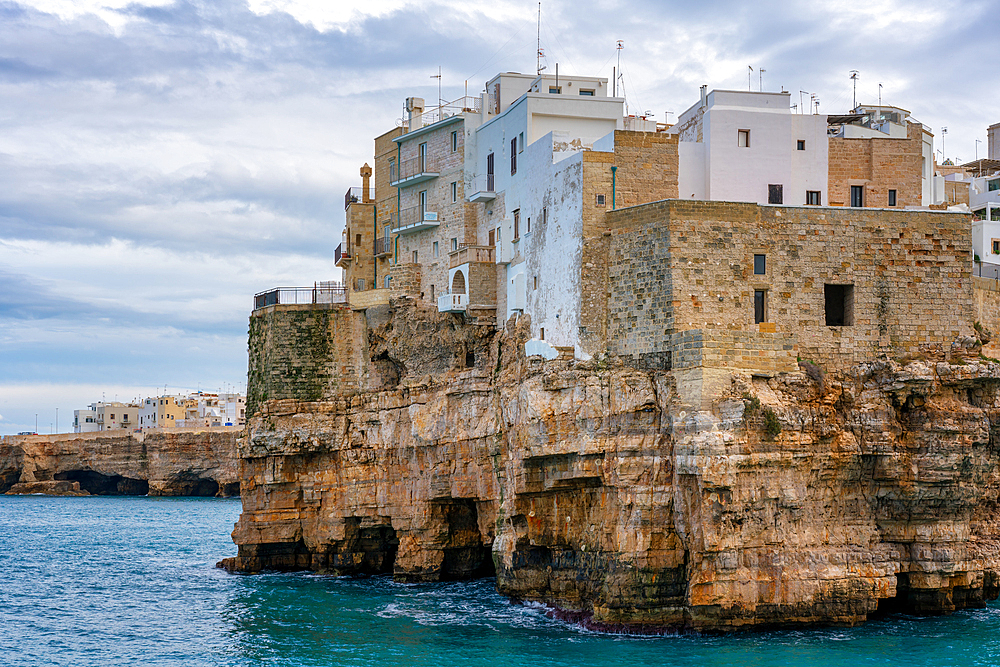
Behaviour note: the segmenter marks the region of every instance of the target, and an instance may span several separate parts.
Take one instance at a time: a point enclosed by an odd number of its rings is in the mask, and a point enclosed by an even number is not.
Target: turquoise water
[[[0,666],[218,665],[223,666],[288,665],[464,665],[497,667],[507,665],[750,665],[852,665],[1000,665],[1000,606],[943,618],[895,617],[854,628],[710,637],[691,636],[643,638],[597,634],[545,617],[541,610],[509,604],[492,590],[491,582],[402,585],[385,578],[347,579],[299,574],[247,576],[229,575],[213,567],[217,559],[236,554],[228,534],[241,509],[238,501],[210,499],[0,497]]]

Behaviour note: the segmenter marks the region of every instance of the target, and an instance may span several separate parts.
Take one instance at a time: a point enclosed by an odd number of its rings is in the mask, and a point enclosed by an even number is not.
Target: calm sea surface
[[[386,578],[350,579],[305,575],[233,576],[213,568],[219,558],[236,554],[229,533],[241,507],[237,500],[202,499],[0,497],[0,665],[7,667],[61,665],[77,667],[123,665],[474,665],[588,665],[637,667],[643,665],[1000,665],[1000,606],[933,619],[897,617],[855,628],[718,637],[637,638],[593,633],[545,617],[539,610],[508,604],[487,581],[456,584],[399,585]]]

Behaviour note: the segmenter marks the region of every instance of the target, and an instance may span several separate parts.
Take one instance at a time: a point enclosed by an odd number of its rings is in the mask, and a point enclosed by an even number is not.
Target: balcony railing
[[[317,282],[311,287],[279,287],[256,294],[254,298],[254,310],[274,305],[317,304],[347,303],[347,289],[343,284],[336,282]]]
[[[476,262],[495,263],[495,246],[485,246],[461,244],[458,249],[449,253],[449,268],[454,268],[460,265],[471,262]]]
[[[435,156],[423,155],[418,156],[392,164],[390,170],[390,186],[405,186],[420,183],[435,178],[440,174]]]
[[[468,304],[468,295],[465,293],[456,293],[446,292],[438,295],[438,306],[439,312],[455,312],[466,311]]]
[[[387,237],[382,238],[376,238],[374,244],[374,253],[375,257],[392,254],[392,249],[391,238]]]
[[[366,198],[366,194],[363,187],[356,186],[348,188],[348,189],[345,195],[345,209],[349,207],[353,203],[365,202]]]
[[[398,233],[409,233],[431,228],[438,227],[440,223],[438,214],[427,210],[419,205],[404,209],[399,212],[398,218],[393,217],[392,222],[392,231]]]
[[[403,125],[410,131],[435,123],[463,112],[471,112],[480,113],[482,101],[479,96],[464,96],[440,106],[427,109],[424,113],[414,117],[414,121],[411,128],[409,119],[403,120]]]
[[[465,191],[469,193],[468,202],[476,203],[489,201],[495,199],[495,174],[487,174],[476,176],[471,184],[471,187]]]
[[[343,242],[335,248],[335,265],[339,265],[342,260],[347,260],[351,259],[351,248],[347,243]]]

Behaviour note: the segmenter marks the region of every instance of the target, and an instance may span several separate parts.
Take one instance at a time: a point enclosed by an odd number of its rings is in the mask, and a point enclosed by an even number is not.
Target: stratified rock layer
[[[73,491],[101,495],[202,496],[239,494],[238,468],[236,455],[239,432],[232,430],[178,430],[138,433],[119,431],[41,436],[16,436],[4,438],[0,445],[0,493],[16,494],[45,493],[56,495],[73,495]]]
[[[446,329],[390,322],[369,338],[370,358],[404,371],[381,388],[320,401],[266,400],[257,409],[240,452],[243,513],[233,533],[240,555],[219,564],[232,570],[301,569],[341,573],[391,572],[402,581],[422,581],[469,577],[496,571],[498,590],[514,599],[544,602],[595,627],[656,632],[665,629],[715,630],[817,624],[856,624],[879,612],[947,613],[997,597],[1000,566],[998,419],[1000,415],[1000,365],[966,360],[868,363],[834,377],[815,370],[759,379],[735,374],[710,411],[686,408],[669,371],[634,370],[607,360],[546,362],[523,356],[524,326],[462,342],[477,362],[470,367],[433,368],[414,378],[404,370],[421,366],[407,351],[425,348],[430,334],[449,347]],[[386,334],[394,329],[409,332],[397,340]],[[398,312],[397,319],[432,315]]]

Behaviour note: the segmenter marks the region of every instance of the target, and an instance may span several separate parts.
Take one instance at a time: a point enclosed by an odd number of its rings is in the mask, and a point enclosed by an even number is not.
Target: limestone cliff
[[[399,307],[374,323],[359,355],[369,363],[357,390],[306,401],[271,396],[257,404],[239,453],[243,512],[233,534],[240,554],[219,564],[232,570],[303,569],[340,573],[390,573],[404,581],[440,580],[496,573],[498,590],[514,599],[541,601],[595,627],[656,631],[668,628],[711,630],[816,624],[855,624],[881,612],[947,613],[997,597],[1000,566],[999,456],[1000,365],[966,357],[875,361],[829,375],[806,363],[801,372],[759,377],[734,373],[709,409],[693,409],[682,399],[671,371],[633,369],[606,357],[585,362],[524,358],[525,320],[509,323],[506,331],[455,326],[455,316]]]
[[[41,436],[7,436],[0,444],[0,493],[50,493],[58,495],[77,494],[179,496],[202,495],[237,495],[239,490],[236,444],[239,433],[232,430],[178,430],[137,433],[119,431]]]

